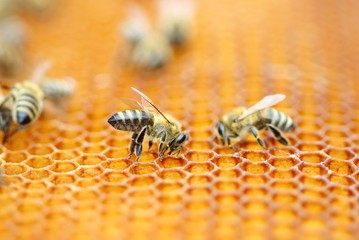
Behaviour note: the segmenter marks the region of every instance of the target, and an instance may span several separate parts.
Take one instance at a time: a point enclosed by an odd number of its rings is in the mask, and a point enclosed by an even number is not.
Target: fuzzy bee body
[[[29,81],[18,83],[11,89],[8,97],[4,101],[12,100],[12,117],[14,122],[22,126],[27,125],[33,122],[38,118],[42,111],[43,103],[43,99],[44,95],[40,87],[36,84]]]
[[[73,80],[71,79],[55,79],[51,80],[40,81],[39,85],[42,90],[44,94],[44,98],[47,99],[57,102],[64,98],[66,98],[72,95],[74,91],[75,84]]]
[[[170,115],[161,113],[157,107],[153,105],[149,98],[139,91],[133,88],[133,90],[140,94],[143,98],[155,108],[157,112],[150,111],[137,102],[133,105],[141,106],[142,110],[137,109],[127,110],[115,113],[108,119],[108,123],[113,127],[118,130],[133,132],[130,147],[130,155],[135,153],[138,159],[142,153],[142,143],[146,135],[149,139],[149,148],[151,148],[153,142],[159,142],[159,148],[158,148],[160,155],[169,154],[178,154],[189,139],[189,136],[187,132],[182,131],[180,122]]]
[[[295,125],[292,119],[284,113],[273,108],[268,108],[275,104],[271,102],[262,101],[251,108],[239,107],[222,116],[222,118],[216,123],[216,135],[222,144],[223,145],[231,145],[231,138],[244,138],[248,133],[252,133],[262,147],[266,149],[264,142],[260,138],[257,131],[267,129],[271,131],[276,139],[282,144],[287,145],[288,141],[280,134],[283,133],[295,130]],[[275,103],[282,100],[281,97],[277,95],[266,96],[271,101],[274,97]],[[276,100],[276,97],[281,100]]]

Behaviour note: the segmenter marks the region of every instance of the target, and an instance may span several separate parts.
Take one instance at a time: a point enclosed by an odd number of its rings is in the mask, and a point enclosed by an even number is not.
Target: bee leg
[[[259,137],[257,129],[254,127],[250,127],[249,129],[250,131],[256,139],[259,144],[265,149],[266,149],[265,142],[264,144],[263,140]]]
[[[142,153],[142,144],[144,139],[145,133],[146,135],[147,126],[144,126],[141,130],[137,137],[135,141],[135,152],[136,156],[137,156],[136,160],[137,162]]]
[[[277,128],[274,126],[270,124],[267,124],[268,129],[272,132],[274,136],[280,143],[284,145],[288,145],[288,141],[281,135],[281,131]]]
[[[130,149],[130,153],[127,158],[130,158],[131,156],[134,152],[135,147],[136,143],[136,140],[138,135],[137,133],[133,133],[131,138]]]
[[[169,148],[165,145],[166,136],[167,138],[167,134],[168,133],[164,132],[163,133],[160,140],[159,151],[160,155],[164,155],[165,151]]]
[[[150,150],[153,144],[153,140],[152,142],[150,139],[149,144],[148,150]]]

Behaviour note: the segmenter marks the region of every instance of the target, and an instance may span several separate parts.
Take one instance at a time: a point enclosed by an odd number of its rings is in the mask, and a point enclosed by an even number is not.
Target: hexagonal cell
[[[106,146],[104,144],[100,143],[89,144],[85,143],[84,145],[86,145],[80,148],[81,152],[83,152],[85,154],[98,154],[102,152],[106,149]]]
[[[335,196],[341,196],[350,197],[354,197],[355,195],[355,193],[351,190],[346,187],[340,186],[332,186],[328,188],[328,191]]]
[[[188,143],[187,147],[190,149],[195,150],[203,150],[201,151],[211,149],[211,143],[209,141],[205,140],[192,140]]]
[[[164,180],[175,181],[177,181],[185,178],[186,177],[186,173],[184,171],[180,170],[164,170],[156,174]]]
[[[298,134],[298,138],[302,141],[310,141],[308,142],[316,141],[320,141],[324,138],[319,133],[315,132],[301,132]]]
[[[241,175],[240,171],[239,171],[236,169],[220,169],[216,170],[213,174],[215,176],[219,178],[237,178]]]
[[[74,150],[65,150],[63,151],[57,151],[50,155],[53,160],[71,160],[75,158],[81,154],[78,151]]]
[[[268,189],[261,187],[256,187],[252,186],[250,187],[246,187],[243,191],[243,196],[245,196],[252,199],[253,198],[262,198],[262,199],[269,194],[269,193]]]
[[[55,143],[55,147],[59,150],[72,150],[77,148],[81,146],[81,144],[78,140],[74,139],[61,139],[56,142],[58,143]]]
[[[301,163],[298,167],[298,168],[301,172],[306,174],[310,176],[322,176],[327,174],[328,172],[326,168],[321,165],[317,165],[304,163]]]
[[[123,147],[125,148],[111,148],[104,151],[103,154],[108,158],[127,158],[129,154],[129,150],[128,147]]]
[[[327,158],[327,156],[325,154],[321,153],[303,153],[299,155],[299,158],[303,161],[307,163],[314,164],[316,164],[324,162]]]
[[[304,185],[308,185],[308,186],[321,188],[326,186],[327,184],[327,182],[321,178],[316,177],[302,176],[300,178],[299,176],[299,181],[303,183]]]
[[[302,202],[302,207],[304,212],[305,211],[308,213],[312,214],[316,214],[316,215],[326,211],[327,210],[325,206],[323,206],[323,203],[319,201],[320,202],[310,201],[304,201],[306,202]]]
[[[28,148],[28,152],[32,155],[45,155],[50,154],[54,151],[53,147],[44,145],[34,145],[36,146],[32,146],[29,150]]]
[[[252,162],[262,162],[268,159],[269,159],[269,155],[265,152],[256,152],[250,151],[246,151],[242,153],[242,157]]]
[[[40,180],[46,178],[47,178],[52,174],[47,170],[34,169],[30,171],[28,171],[22,175],[24,176],[24,177],[31,180]]]
[[[111,136],[106,142],[108,146],[119,148],[126,147],[128,148],[131,142],[130,136],[123,137],[119,137]]]
[[[185,158],[190,161],[195,162],[206,162],[210,160],[210,159],[214,157],[214,152],[210,151],[190,151],[185,154]]]
[[[203,198],[207,197],[211,195],[211,189],[203,187],[197,188],[199,187],[192,187],[191,185],[191,188],[187,190],[188,196],[189,194],[191,198],[194,197]]]
[[[25,166],[27,165],[22,165],[10,163],[8,163],[3,165],[3,172],[7,175],[16,175],[21,174],[27,171],[29,169]]]
[[[340,138],[332,137],[328,138],[327,136],[327,139],[325,141],[326,145],[328,145],[334,147],[341,148],[350,147],[351,145],[350,141],[346,140],[348,139]]]
[[[103,170],[99,167],[79,167],[77,171],[75,172],[77,176],[84,178],[90,178],[98,176],[102,174]]]
[[[222,168],[232,168],[234,167],[241,162],[241,159],[237,157],[229,156],[221,156],[214,158],[212,161],[217,167]]]
[[[35,157],[32,157],[25,161],[25,164],[32,168],[43,168],[48,166],[52,164],[54,162],[48,157],[39,156]]]
[[[75,182],[75,176],[71,174],[53,174],[49,177],[49,181],[56,185],[59,184],[70,184]]]
[[[271,148],[269,151],[272,156],[281,157],[290,156],[296,153],[296,149],[293,147],[283,147],[283,146],[280,148]]]
[[[131,186],[136,187],[147,187],[152,186],[154,185],[156,181],[155,177],[151,176],[137,176],[136,178],[132,179],[128,182]]]
[[[247,174],[243,176],[243,182],[244,182],[249,185],[255,185],[262,186],[269,181],[268,177],[267,177],[263,175],[247,175]]]
[[[174,182],[172,183],[162,183],[158,184],[156,188],[160,190],[163,194],[170,193],[181,192],[183,187],[183,184]]]
[[[120,172],[106,172],[102,177],[102,179],[108,182],[118,183],[122,183],[129,178],[129,174]]]
[[[299,174],[298,171],[294,170],[295,169],[289,170],[280,170],[274,169],[276,170],[272,170],[269,174],[270,177],[278,179],[292,179],[296,177]]]
[[[345,176],[343,176],[335,174],[332,174],[328,176],[328,180],[331,181],[331,182],[339,185],[350,186],[354,184],[354,180],[352,178]]]
[[[50,169],[51,171],[56,172],[60,172],[58,173],[65,172],[70,172],[75,170],[76,168],[77,170],[78,165],[75,163],[67,161],[60,161],[62,162],[57,162],[52,165]]]
[[[263,174],[269,171],[269,165],[266,163],[259,163],[245,162],[241,164],[241,169],[252,174]]]
[[[335,172],[339,174],[348,175],[352,174],[354,171],[354,165],[350,162],[346,161],[342,161],[338,160],[329,159],[324,163],[326,167]]]
[[[151,151],[144,151],[141,156],[138,160],[138,162],[145,163],[151,163],[155,161],[159,156],[157,152]]]
[[[227,146],[224,147],[220,146],[218,146],[220,147],[215,147],[214,150],[217,154],[222,155],[231,155],[235,153],[235,149],[234,151],[231,147]]]
[[[317,143],[302,143],[298,145],[298,149],[304,152],[314,152],[319,151],[325,149],[325,146],[323,144]]]
[[[15,152],[9,151],[4,154],[3,159],[6,161],[4,162],[13,163],[18,163],[22,162],[27,159],[28,155],[24,152]]]
[[[132,163],[132,161],[128,160],[110,160],[106,159],[106,161],[102,162],[101,165],[104,169],[105,168],[116,170],[124,170],[128,168]]]
[[[236,181],[230,180],[227,180],[223,181],[218,181],[215,183],[214,184],[214,188],[218,191],[222,193],[223,192],[229,192],[236,191],[240,188],[240,184]]]
[[[283,191],[294,190],[298,189],[298,185],[295,181],[289,180],[280,180],[276,179],[275,181],[271,183],[272,188],[277,191]]]
[[[115,184],[117,185],[101,185],[99,188],[102,193],[108,194],[122,194],[128,189],[126,188],[128,187],[119,185]],[[116,196],[118,195],[114,195]]]
[[[291,193],[274,193],[272,197],[272,200],[277,203],[283,205],[289,205],[294,204],[298,201],[298,197],[295,194]]]
[[[160,167],[165,168],[179,168],[184,167],[187,163],[188,162],[184,159],[179,157],[167,156],[165,156],[163,159],[157,162]]]
[[[262,151],[263,149],[258,143],[257,141],[249,141],[241,143],[240,144],[240,148],[246,149],[247,150],[258,151]],[[268,143],[266,140],[266,144],[268,145]]]
[[[190,176],[187,181],[188,181],[188,182],[191,186],[198,187],[202,187],[206,186],[211,182],[212,182],[213,179],[209,176]]]
[[[276,157],[268,160],[268,163],[277,168],[282,169],[289,169],[297,165],[299,162],[298,160],[292,157]]]
[[[155,172],[159,170],[155,164],[137,164],[132,166],[131,167],[129,171],[130,171],[130,173],[139,175],[150,174]]]
[[[355,156],[354,153],[346,149],[336,148],[331,148],[325,151],[330,157],[340,160],[349,160],[353,158]]]
[[[301,196],[307,199],[312,200],[310,199],[318,200],[322,200],[327,198],[328,193],[321,189],[316,189],[304,188],[301,192]],[[308,182],[311,180],[303,180]]]
[[[185,170],[191,173],[192,174],[201,174],[210,173],[214,168],[214,166],[212,164],[208,163],[191,163],[185,167]]]
[[[80,165],[97,165],[101,163],[106,160],[103,156],[97,155],[84,155],[76,159],[76,162]]]

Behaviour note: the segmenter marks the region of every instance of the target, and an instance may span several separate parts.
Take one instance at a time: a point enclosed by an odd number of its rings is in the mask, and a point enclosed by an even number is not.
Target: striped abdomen
[[[287,115],[282,112],[279,111],[272,108],[267,108],[269,109],[265,109],[259,112],[261,114],[261,118],[267,120],[267,122],[273,125],[282,131],[285,132],[291,131],[295,129],[295,125],[292,119]]]
[[[146,111],[138,110],[126,110],[114,114],[108,119],[108,123],[114,127],[116,129],[125,131],[138,132],[145,126],[152,126],[154,123],[154,117],[152,113]]]
[[[13,119],[14,117],[16,123],[20,125],[26,125],[38,118],[42,110],[42,99],[39,99],[36,94],[31,89],[24,88],[20,90],[15,94],[12,94],[12,98],[14,99],[15,103],[13,111]]]

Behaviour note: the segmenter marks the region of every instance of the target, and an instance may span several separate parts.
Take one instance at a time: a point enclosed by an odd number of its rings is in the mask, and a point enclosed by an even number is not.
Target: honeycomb
[[[30,33],[27,48],[28,62],[34,63],[51,58],[54,63],[49,76],[72,76],[77,79],[77,92],[59,108],[47,103],[43,114],[37,123],[12,138],[0,151],[0,161],[4,182],[0,188],[0,239],[300,239],[358,239],[359,213],[359,80],[358,53],[359,31],[357,20],[359,5],[357,1],[288,1],[232,1],[198,0],[192,42],[186,47],[175,52],[174,57],[164,69],[152,72],[134,70],[120,64],[118,53],[127,45],[118,35],[117,26],[125,16],[126,1],[63,0],[44,16],[23,15]],[[126,159],[131,134],[114,130],[107,122],[108,117],[118,110],[120,97],[135,97],[130,86],[136,87],[147,94],[163,110],[176,116],[191,134],[191,140],[179,158],[170,156],[160,160],[155,150],[145,151],[137,164],[131,159]],[[296,131],[285,135],[292,143],[288,146],[279,145],[270,135],[262,133],[265,141],[271,146],[267,151],[261,149],[252,136],[236,144],[237,151],[218,145],[213,136],[214,123],[222,114],[239,105],[247,106],[272,93],[284,93],[288,98],[276,107],[293,118],[297,125]],[[138,1],[143,6],[151,10],[151,2]]]

